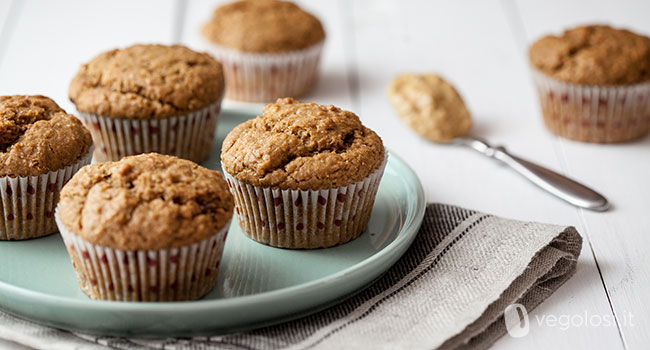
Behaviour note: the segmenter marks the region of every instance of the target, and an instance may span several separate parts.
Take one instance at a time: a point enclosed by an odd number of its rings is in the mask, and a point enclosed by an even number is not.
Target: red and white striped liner
[[[276,247],[299,249],[308,249],[328,247],[344,243],[356,238],[365,230],[368,224],[381,178],[387,161],[387,154],[384,161],[376,170],[363,180],[349,185],[330,189],[314,190],[299,190],[281,189],[250,185],[236,179],[224,170],[223,172],[235,200],[235,211],[242,231],[255,241]]]
[[[251,102],[271,102],[284,97],[298,97],[308,92],[316,83],[318,76],[318,67],[323,46],[323,42],[311,46],[305,49],[281,53],[253,53],[234,50],[213,43],[206,40],[204,44],[206,50],[222,64],[224,71],[226,87],[226,95],[228,99]]]
[[[60,221],[57,208],[56,221],[71,259],[81,289],[92,299],[120,301],[178,301],[199,299],[208,293],[215,285],[229,227],[230,221],[216,234],[200,242],[175,248],[155,250],[121,250],[93,244],[66,229]]]
[[[77,162],[61,169],[36,176],[16,177],[5,176],[0,178],[0,240],[21,240],[45,236],[57,232],[57,228],[54,219],[54,211],[58,202],[60,190],[67,181],[82,167],[90,163],[92,156],[92,146],[88,153]]]
[[[99,162],[108,161],[116,161],[126,156],[154,152],[176,156],[199,163],[206,159],[211,151],[220,112],[221,98],[218,101],[205,108],[185,115],[158,119],[127,119],[113,118],[94,114],[79,112],[79,117],[91,133],[96,148],[95,153],[95,161]]]
[[[646,135],[650,130],[650,82],[629,85],[615,86],[579,85],[563,82],[547,76],[536,69],[532,67],[532,77],[537,90],[545,124],[550,131],[560,136],[577,141],[601,143],[613,143],[629,141]]]

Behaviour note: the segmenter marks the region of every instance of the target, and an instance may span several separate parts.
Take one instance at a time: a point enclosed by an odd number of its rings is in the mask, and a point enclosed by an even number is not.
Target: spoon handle
[[[546,168],[511,154],[502,147],[493,147],[481,140],[470,138],[457,139],[457,143],[468,146],[480,152],[489,157],[494,158],[506,164],[533,183],[541,188],[575,206],[596,211],[605,211],[609,208],[609,204],[606,198],[597,192],[565,176]]]

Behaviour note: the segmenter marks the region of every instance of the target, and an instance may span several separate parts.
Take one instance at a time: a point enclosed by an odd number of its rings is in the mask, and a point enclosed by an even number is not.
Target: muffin
[[[313,103],[303,103],[286,97],[266,106],[262,115],[238,125],[228,135],[224,141],[221,157],[224,174],[235,199],[235,211],[242,230],[250,237],[258,242],[277,247],[300,249],[327,247],[347,242],[359,236],[367,227],[376,194],[386,161],[386,153],[380,137],[373,131],[363,126],[356,114],[331,106],[324,106]]]
[[[401,118],[411,129],[421,136],[432,141],[442,143],[449,142],[454,138],[466,135],[472,129],[472,122],[470,114],[461,97],[453,86],[436,74],[428,73],[424,74],[403,74],[395,78],[391,83],[388,90],[388,97]]]
[[[195,52],[183,46],[135,45],[124,49],[116,49],[101,54],[82,66],[70,84],[69,97],[76,106],[82,119],[91,132],[96,146],[95,161],[119,160],[123,156],[152,152],[174,155],[200,163],[207,158],[211,150],[224,89],[222,66],[207,54]]]
[[[536,42],[530,47],[529,56],[533,71],[533,79],[536,86],[546,127],[553,133],[566,138],[579,141],[601,143],[612,143],[628,141],[645,136],[650,129],[650,38],[625,30],[599,25],[579,27],[565,31],[561,36],[546,36]]]
[[[49,235],[57,231],[53,216],[61,188],[79,168],[90,162],[92,143],[90,134],[74,116],[67,113],[52,100],[43,96],[0,96],[0,240],[21,240]]]
[[[127,157],[119,161],[94,164],[82,168],[62,190],[56,218],[82,290],[93,299],[128,301],[170,301],[198,299],[210,291],[215,283],[234,204],[225,181],[219,172],[204,168],[192,162],[171,156],[151,153]]]
[[[202,31],[205,42],[206,49],[223,64],[226,78],[226,97],[235,100],[255,102],[269,102],[281,97],[289,96],[297,97],[306,93],[314,86],[318,75],[318,65],[325,37],[325,33],[319,20],[291,2],[271,0],[243,0],[227,4],[216,9],[210,21],[204,25]]]

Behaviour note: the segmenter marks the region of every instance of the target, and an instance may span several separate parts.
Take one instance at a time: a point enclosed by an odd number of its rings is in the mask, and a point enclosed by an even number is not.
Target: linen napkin
[[[506,333],[503,309],[516,302],[531,311],[574,274],[583,239],[574,228],[512,220],[444,204],[429,204],[421,228],[412,245],[399,261],[367,289],[331,308],[297,320],[248,332],[217,336],[176,339],[129,339],[73,333],[43,326],[0,312],[0,338],[35,348],[60,349],[78,348],[151,349],[335,349],[358,348],[387,349],[485,349]]]

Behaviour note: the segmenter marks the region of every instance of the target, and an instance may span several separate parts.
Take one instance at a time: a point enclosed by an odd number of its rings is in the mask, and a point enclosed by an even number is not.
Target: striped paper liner
[[[94,114],[79,112],[79,117],[91,132],[95,147],[95,158],[96,162],[116,161],[126,156],[154,152],[163,154],[172,155],[199,163],[206,159],[211,151],[220,112],[221,98],[218,101],[205,108],[185,115],[158,119],[127,119],[113,118]]]
[[[21,240],[45,236],[57,232],[57,228],[54,219],[54,211],[59,199],[60,190],[67,181],[82,167],[90,163],[92,156],[92,146],[88,153],[75,163],[60,169],[36,176],[16,177],[5,176],[0,178],[0,240]]]
[[[226,87],[226,95],[228,99],[251,102],[272,102],[278,98],[291,97],[298,97],[308,92],[316,83],[318,76],[318,67],[323,46],[323,42],[311,46],[305,49],[283,53],[252,53],[238,51],[223,47],[213,43],[205,41],[204,46],[209,53],[222,63],[224,71]]]
[[[60,221],[57,211],[56,221],[71,259],[81,289],[92,299],[119,301],[173,301],[196,300],[208,293],[215,285],[229,227],[230,221],[216,234],[200,242],[170,249],[150,250],[121,250],[93,244],[66,229]]]
[[[533,68],[532,73],[533,80],[537,90],[545,125],[551,132],[562,137],[578,141],[598,143],[615,143],[633,140],[647,135],[650,130],[650,82],[629,85],[615,86],[579,85],[564,82],[548,77],[543,73]]]
[[[297,190],[272,188],[247,184],[236,179],[224,170],[223,172],[235,200],[235,212],[241,228],[250,238],[261,243],[276,247],[296,249],[310,249],[334,246],[357,238],[366,228],[369,221],[379,185],[387,160],[387,155],[383,162],[376,170],[363,180],[349,185],[335,188],[318,190]]]

